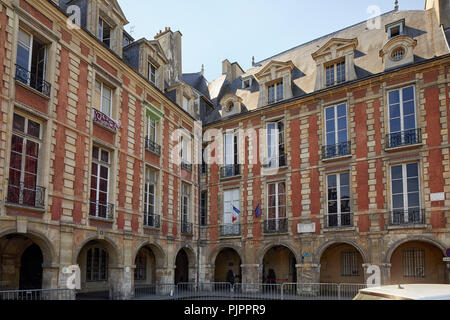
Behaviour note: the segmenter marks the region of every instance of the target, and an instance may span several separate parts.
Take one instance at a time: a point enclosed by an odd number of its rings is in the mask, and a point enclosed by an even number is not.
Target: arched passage
[[[363,266],[364,260],[362,255],[357,248],[347,243],[337,243],[329,246],[323,251],[320,260],[321,269],[320,270],[320,283],[357,283],[361,284],[365,283],[364,271]]]
[[[262,275],[263,283],[279,284],[282,283],[297,283],[297,273],[296,266],[297,262],[294,253],[288,248],[284,246],[274,246],[269,249],[265,254],[263,258],[262,267]]]
[[[242,263],[241,258],[237,252],[233,249],[229,248],[225,248],[220,251],[216,257],[214,267],[214,282],[228,282],[232,284],[242,282],[242,276],[241,265]]]
[[[0,290],[28,290],[35,289],[50,288],[53,280],[54,282],[53,273],[46,267],[51,266],[53,259],[53,251],[47,244],[47,240],[33,234],[21,234],[11,233],[0,238]]]
[[[156,275],[157,276],[156,272],[157,268],[156,257],[153,251],[149,246],[145,246],[139,250],[137,256],[136,254],[135,263],[134,278],[135,284],[153,284],[157,283]]]
[[[181,249],[178,253],[175,262],[175,278],[174,280],[175,284],[189,282],[189,260],[188,255],[185,249]]]
[[[391,284],[448,284],[448,275],[445,262],[443,260],[444,256],[442,250],[429,242],[419,241],[409,241],[400,245],[393,251],[390,262],[391,264]]]
[[[112,294],[111,289],[115,287],[115,282],[120,281],[120,280],[116,273],[118,272],[118,254],[116,249],[112,244],[105,240],[95,240],[87,240],[81,247],[78,252],[77,259],[77,264],[79,265],[81,273],[81,289],[77,295],[77,299],[109,299]]]

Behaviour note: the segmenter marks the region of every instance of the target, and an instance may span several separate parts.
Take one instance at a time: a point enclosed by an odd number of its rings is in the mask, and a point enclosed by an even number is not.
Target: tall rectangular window
[[[240,174],[239,165],[238,167],[239,162],[238,147],[238,136],[234,132],[230,134],[224,134],[224,162],[225,162],[222,174],[225,177],[231,177]]]
[[[266,127],[267,131],[267,156],[269,161],[267,166],[270,168],[274,168],[286,165],[285,152],[285,137],[284,122],[281,120],[276,122],[267,123]]]
[[[99,40],[109,47],[111,47],[111,42],[112,28],[106,21],[101,18],[99,18],[98,32],[98,36]]]
[[[189,136],[185,135],[182,135],[180,139],[181,148],[180,149],[180,156],[183,164],[190,164],[192,163],[191,158],[192,160],[191,146],[192,140]]]
[[[190,99],[184,96],[183,97],[182,104],[183,110],[187,111],[188,113],[189,109]]]
[[[147,135],[150,142],[156,143],[157,141],[157,124],[156,120],[152,119],[151,117],[147,117]]]
[[[325,119],[326,141],[325,158],[331,158],[340,156],[344,156],[350,154],[350,146],[348,140],[347,108],[346,103],[335,106],[332,106],[325,109]]]
[[[280,101],[284,99],[284,94],[283,83],[282,81],[269,86],[268,87],[268,104],[274,103]]]
[[[157,176],[157,172],[149,168],[146,168],[145,184],[144,195],[144,226],[151,227],[156,227],[155,215],[156,213],[156,196]]]
[[[47,59],[47,45],[38,38],[22,29],[19,27],[16,66],[16,79],[21,82],[32,87],[33,88],[44,94],[49,95],[50,85],[45,81],[46,77]]]
[[[325,67],[326,82],[326,86],[332,86],[346,81],[345,62],[346,61],[342,61],[337,63],[329,65]]]
[[[412,223],[424,223],[421,211],[420,190],[419,171],[419,167],[418,163],[411,163],[409,164],[404,164],[391,167],[391,190],[392,196],[393,224]]]
[[[111,209],[108,203],[109,197],[110,160],[110,152],[96,146],[93,147],[92,160],[91,185],[90,192],[90,216],[107,219],[111,219]]]
[[[389,139],[390,147],[394,148],[405,145],[410,145],[419,143],[419,137],[417,133],[417,121],[415,101],[415,89],[413,85],[405,88],[391,91],[388,93],[389,107],[389,132],[390,134]]]
[[[109,259],[107,251],[102,248],[95,247],[97,248],[92,248],[87,251],[86,260],[87,258],[86,265],[86,280],[89,282],[104,281],[108,280],[108,259]]]
[[[341,276],[346,277],[359,277],[360,275],[360,268],[361,264],[360,259],[360,255],[358,251],[354,250],[350,251],[342,251],[341,254]]]
[[[239,223],[239,218],[237,214],[234,209],[235,208],[239,210],[240,210],[240,192],[239,188],[234,190],[229,190],[224,192],[224,213],[223,224],[225,225],[229,225],[235,223]]]
[[[41,139],[41,125],[38,123],[18,114],[14,114],[13,121],[13,131],[11,145],[10,163],[8,189],[8,202],[11,203],[34,207],[43,207],[43,190],[37,186],[38,180],[39,155]]]
[[[208,206],[208,193],[209,192],[205,191],[201,193],[200,210],[200,226],[207,226],[208,220],[207,222],[208,209],[207,204]]]
[[[99,110],[100,111],[104,114],[109,117],[111,117],[112,111],[112,102],[113,90],[107,86],[102,83],[103,82],[96,81],[95,84],[95,98],[94,105],[95,109]]]
[[[412,248],[404,250],[403,255],[403,274],[405,278],[425,278],[425,251],[422,249]]]
[[[187,223],[191,222],[190,221],[190,203],[191,189],[189,185],[183,182],[182,187],[182,201],[181,205],[182,213],[182,222]]]
[[[148,68],[149,80],[151,83],[155,85],[156,83],[156,73],[157,69],[153,64],[149,62],[148,64]]]
[[[280,182],[278,183],[274,183],[268,184],[268,220],[273,220],[274,226],[278,226],[278,220],[286,218],[286,182]]]
[[[334,174],[327,176],[327,185],[328,193],[327,191],[328,211],[328,227],[332,227],[351,226],[352,223],[351,218],[350,191],[350,172]]]

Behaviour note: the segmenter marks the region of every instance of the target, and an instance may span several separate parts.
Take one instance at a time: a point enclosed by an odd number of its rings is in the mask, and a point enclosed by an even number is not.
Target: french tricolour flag
[[[233,216],[232,220],[233,224],[238,218],[238,217],[240,214],[241,213],[239,209],[237,209],[233,204],[233,210],[237,216]]]

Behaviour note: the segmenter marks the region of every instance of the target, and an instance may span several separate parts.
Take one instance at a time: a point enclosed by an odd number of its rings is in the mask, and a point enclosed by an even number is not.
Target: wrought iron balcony
[[[192,172],[193,167],[192,164],[187,163],[183,161],[181,163],[181,169],[185,170],[189,172]]]
[[[286,154],[282,154],[277,157],[276,157],[266,160],[267,161],[263,166],[264,168],[269,169],[274,169],[282,167],[285,167],[287,164],[287,156]]]
[[[264,233],[267,234],[272,234],[287,233],[288,231],[288,218],[281,218],[279,219],[269,219],[264,221]]]
[[[116,133],[119,128],[119,124],[108,116],[98,110],[94,109],[93,110],[93,121],[98,124]]]
[[[144,226],[150,228],[156,229],[160,229],[160,217],[159,215],[155,215],[149,214],[146,212],[144,212]]]
[[[401,132],[393,133],[386,135],[386,149],[392,149],[401,147],[414,145],[422,143],[422,129],[418,128],[419,129],[413,129]]]
[[[45,195],[45,188],[38,186],[26,184],[22,182],[18,184],[15,184],[9,181],[8,184],[8,188],[7,203],[12,204],[24,206],[33,208],[44,209],[45,205],[44,201]]]
[[[39,77],[36,73],[32,72],[30,72],[27,70],[16,64],[16,70],[15,79],[28,86],[34,89],[48,97],[50,96],[51,87],[50,83],[46,81],[41,77]]]
[[[147,136],[145,139],[145,146],[146,150],[151,152],[159,156],[161,155],[161,146],[156,143],[153,141]]]
[[[184,235],[189,235],[189,236],[193,235],[193,224],[186,221],[182,220],[181,225],[181,233]]]
[[[114,218],[114,205],[112,204],[103,203],[97,202],[93,202],[91,201],[90,203],[89,216],[95,218],[103,219],[104,220],[108,220],[112,221]]]
[[[393,226],[417,225],[421,225],[425,224],[425,209],[421,209],[417,208],[418,209],[400,210],[395,210],[390,212],[390,225]]]
[[[334,214],[328,214],[326,218],[326,228],[342,228],[353,227],[354,224],[353,219],[353,213],[349,212],[348,213]]]
[[[348,142],[340,143],[335,145],[331,145],[325,146],[322,147],[322,160],[329,160],[335,158],[347,156],[351,154],[351,143],[350,141]]]
[[[225,237],[240,236],[241,234],[241,225],[236,223],[237,224],[225,224],[220,226],[220,235],[221,237]]]
[[[241,174],[241,165],[239,164],[236,164],[232,165],[226,165],[222,167],[220,171],[222,179],[227,178],[238,176]]]

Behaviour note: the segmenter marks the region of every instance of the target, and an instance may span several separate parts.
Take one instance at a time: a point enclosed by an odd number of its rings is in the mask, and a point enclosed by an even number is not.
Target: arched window
[[[92,248],[88,250],[87,255],[86,280],[90,282],[103,281],[108,280],[108,255],[107,251],[101,248]]]
[[[392,52],[391,57],[393,61],[398,61],[402,60],[405,54],[405,49],[402,47],[401,47],[394,49]]]
[[[135,262],[136,267],[134,273],[134,279],[138,281],[141,281],[146,280],[146,256],[142,250],[141,250],[137,256]]]

